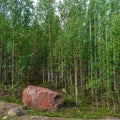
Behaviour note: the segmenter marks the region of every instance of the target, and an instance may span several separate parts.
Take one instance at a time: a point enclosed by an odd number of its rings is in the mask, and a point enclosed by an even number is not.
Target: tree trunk
[[[1,81],[0,82],[2,82],[2,58],[3,60],[2,55],[2,39],[1,41],[0,45],[1,43],[0,48],[0,79]],[[0,39],[1,39],[1,38],[0,37]]]
[[[74,55],[74,74],[75,86],[75,96],[76,106],[78,103],[78,77],[77,79],[78,75],[77,68],[78,70],[77,65],[77,58],[75,52]]]
[[[14,86],[14,56],[15,52],[14,47],[15,49],[14,40],[14,27],[13,30],[13,35],[12,48],[12,89]]]

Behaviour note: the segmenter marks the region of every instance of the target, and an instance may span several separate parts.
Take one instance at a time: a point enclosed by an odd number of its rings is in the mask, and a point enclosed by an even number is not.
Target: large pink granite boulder
[[[30,85],[29,87],[28,85],[28,87],[24,89],[23,94],[23,104],[35,109],[47,110],[51,110],[53,111],[57,110],[59,106],[61,103],[61,99],[60,94],[56,92],[46,88],[38,87]]]

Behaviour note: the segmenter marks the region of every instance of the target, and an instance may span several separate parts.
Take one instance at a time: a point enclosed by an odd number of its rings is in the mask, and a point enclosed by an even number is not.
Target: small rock
[[[11,116],[19,116],[23,115],[23,113],[21,109],[17,107],[13,108],[12,108],[8,111],[8,115]]]
[[[3,120],[8,119],[8,116],[5,116],[1,119]]]

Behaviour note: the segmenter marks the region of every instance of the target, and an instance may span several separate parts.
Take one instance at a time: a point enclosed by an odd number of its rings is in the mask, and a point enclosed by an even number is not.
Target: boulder
[[[23,115],[23,113],[21,109],[17,107],[13,107],[15,108],[11,108],[8,112],[8,115],[11,116],[19,116]]]
[[[24,89],[23,94],[23,104],[30,107],[31,108],[36,109],[47,110],[56,111],[61,103],[61,98],[60,94],[56,92],[46,88],[38,87],[30,85],[28,87]]]

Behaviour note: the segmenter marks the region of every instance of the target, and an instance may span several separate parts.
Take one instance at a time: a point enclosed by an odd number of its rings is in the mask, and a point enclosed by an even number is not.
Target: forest
[[[38,86],[41,84],[51,84],[57,90],[63,87],[71,97],[71,98],[78,106],[82,104],[86,105],[91,104],[94,108],[98,108],[102,106],[106,107],[109,110],[120,111],[120,0],[64,0],[60,1],[50,0],[37,0],[36,5],[33,0],[0,0],[0,84],[5,86],[8,88],[13,88],[16,86],[24,85],[26,86],[30,84]]]

